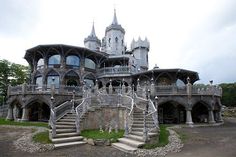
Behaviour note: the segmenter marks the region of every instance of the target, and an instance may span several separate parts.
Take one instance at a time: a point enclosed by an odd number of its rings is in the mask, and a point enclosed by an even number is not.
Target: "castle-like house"
[[[101,42],[95,33],[94,24],[89,36],[84,39],[84,47],[73,46],[60,44],[50,45],[39,45],[27,50],[24,58],[27,60],[31,68],[30,82],[14,87],[9,87],[8,92],[8,100],[7,102],[9,106],[7,119],[27,121],[46,121],[50,120],[53,138],[74,130],[78,135],[81,129],[126,129],[126,138],[140,139],[145,142],[153,135],[158,132],[158,127],[159,123],[184,123],[192,125],[195,123],[211,123],[222,122],[221,111],[221,89],[213,84],[203,88],[194,86],[194,82],[199,81],[198,73],[193,71],[182,69],[162,69],[155,67],[149,70],[149,63],[148,56],[150,44],[148,40],[144,39],[133,40],[128,51],[125,42],[125,29],[117,22],[116,12],[114,12],[113,22],[105,29],[105,35]],[[67,116],[73,120],[64,122]],[[64,125],[73,130],[66,129]],[[68,122],[73,125],[69,127]]]

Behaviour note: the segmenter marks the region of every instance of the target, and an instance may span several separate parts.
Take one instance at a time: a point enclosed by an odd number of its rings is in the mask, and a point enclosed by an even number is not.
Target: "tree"
[[[222,98],[222,104],[226,106],[232,106],[236,107],[236,82],[234,83],[227,83],[229,84],[224,83],[220,84],[221,87],[223,91]]]
[[[2,98],[4,102],[7,95],[7,90],[9,85],[14,86],[21,84],[23,84],[28,78],[29,74],[29,70],[28,66],[20,65],[21,64],[10,63],[9,61],[5,60],[0,60],[0,96],[1,96],[0,100],[2,100]]]

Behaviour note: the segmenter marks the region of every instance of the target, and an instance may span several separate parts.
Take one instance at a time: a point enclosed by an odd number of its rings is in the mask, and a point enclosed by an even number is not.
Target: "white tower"
[[[137,61],[137,68],[141,70],[139,71],[144,71],[148,70],[149,61],[148,60],[148,55],[150,44],[146,37],[145,40],[141,40],[140,36],[139,38],[136,42],[133,38],[133,40],[131,44],[131,50],[133,54]]]
[[[86,48],[96,51],[99,51],[101,46],[101,42],[97,37],[95,33],[94,24],[94,22],[92,28],[90,35],[88,37],[84,39],[84,44]]]
[[[125,31],[122,27],[122,26],[118,24],[116,14],[116,10],[114,10],[114,15],[113,20],[111,25],[107,27],[105,32],[105,36],[102,41],[102,51],[104,51],[109,54],[120,55],[125,53],[125,49],[124,40]]]

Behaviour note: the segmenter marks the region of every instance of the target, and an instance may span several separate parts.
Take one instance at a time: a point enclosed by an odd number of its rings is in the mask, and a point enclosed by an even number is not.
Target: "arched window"
[[[80,60],[78,56],[72,55],[68,56],[66,58],[66,65],[68,65],[72,67],[73,68],[78,68],[80,64]]]
[[[40,76],[36,78],[36,84],[38,87],[42,87],[42,83],[43,85],[42,80],[42,76]]]
[[[52,55],[54,56],[49,57],[48,64],[49,67],[55,67],[55,65],[60,65],[61,57],[60,55]]]
[[[47,78],[47,88],[51,88],[51,85],[54,84],[56,88],[59,88],[59,82],[60,84],[59,79],[60,81],[58,73],[54,71],[52,71],[48,73]]]
[[[93,60],[89,59],[90,58],[85,58],[85,67],[91,69],[95,69],[96,67],[96,66]]]
[[[43,69],[44,65],[44,59],[42,58],[38,60],[37,65],[37,69]]]
[[[118,43],[118,37],[116,37],[115,40],[116,43]]]

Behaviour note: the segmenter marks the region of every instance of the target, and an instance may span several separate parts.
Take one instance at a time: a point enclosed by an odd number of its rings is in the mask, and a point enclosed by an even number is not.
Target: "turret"
[[[88,37],[84,39],[84,44],[86,48],[96,51],[99,51],[101,46],[101,42],[97,37],[95,33],[94,24],[94,22],[92,28],[90,35]]]
[[[150,44],[146,37],[145,40],[141,40],[140,36],[139,38],[136,42],[133,38],[133,40],[131,44],[131,51],[136,59],[137,61],[137,67],[140,71],[144,71],[148,70],[149,61],[148,60],[148,55]]]
[[[102,50],[105,51],[107,52],[105,53],[117,55],[124,54],[125,52],[124,39],[125,31],[122,27],[120,24],[119,26],[116,15],[116,10],[114,10],[114,15],[113,20],[111,25],[107,27],[105,33],[105,37],[103,38],[102,47],[103,45]]]

